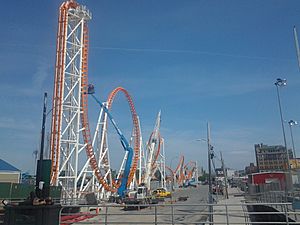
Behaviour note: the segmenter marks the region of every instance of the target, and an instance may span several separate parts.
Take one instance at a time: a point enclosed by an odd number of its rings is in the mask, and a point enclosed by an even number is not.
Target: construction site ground
[[[153,222],[157,221],[157,224],[171,224],[172,220],[180,223],[180,221],[186,224],[190,221],[193,225],[197,220],[197,224],[201,224],[205,223],[207,216],[207,206],[201,205],[207,203],[208,189],[208,185],[201,185],[197,187],[192,187],[176,189],[172,194],[172,198],[166,198],[164,202],[160,202],[155,208],[155,206],[138,209],[130,210],[124,210],[124,207],[102,207],[98,215],[92,218],[82,221],[85,224],[93,224],[97,223],[102,224],[112,224],[156,224]],[[155,210],[157,210],[157,216],[155,219]],[[73,223],[78,225],[83,223]],[[171,203],[174,207],[170,206]]]

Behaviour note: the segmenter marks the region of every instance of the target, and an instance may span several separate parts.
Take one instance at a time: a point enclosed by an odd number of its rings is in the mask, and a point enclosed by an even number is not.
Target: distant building
[[[280,171],[285,170],[288,168],[287,163],[287,152],[285,147],[280,145],[271,146],[260,144],[255,144],[255,149],[256,159],[257,165],[259,172],[268,171]],[[289,150],[289,158],[293,158],[293,155],[291,150]]]
[[[300,169],[300,158],[292,158],[294,159],[290,159],[290,163],[291,169]]]
[[[235,171],[235,176],[238,177],[242,177],[246,175],[245,172],[245,170],[237,170],[239,171]]]
[[[253,173],[257,173],[258,171],[258,167],[253,164],[255,163],[250,163],[250,165],[245,167],[245,171],[246,175],[252,174]]]
[[[19,183],[21,178],[21,171],[15,167],[5,161],[1,159],[0,160],[0,183],[8,182],[9,183]]]
[[[227,175],[228,179],[230,179],[234,177],[235,175],[235,170],[231,169],[228,168],[227,171]]]

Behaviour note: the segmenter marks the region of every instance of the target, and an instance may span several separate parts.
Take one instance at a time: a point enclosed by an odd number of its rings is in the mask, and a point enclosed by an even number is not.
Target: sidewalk
[[[244,221],[248,218],[244,216],[244,211],[241,204],[244,200],[244,196],[242,196],[243,192],[242,192],[237,188],[228,188],[228,199],[225,199],[225,196],[218,196],[218,201],[214,207],[214,213],[213,217],[214,221],[214,224],[246,224],[246,221]]]

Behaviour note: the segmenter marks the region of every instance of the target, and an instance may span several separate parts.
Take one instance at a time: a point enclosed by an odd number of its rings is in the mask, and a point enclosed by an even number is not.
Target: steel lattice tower
[[[87,78],[88,36],[88,31],[87,22],[91,19],[91,15],[87,8],[71,0],[63,3],[60,8],[59,15],[59,21],[57,37],[57,46],[55,70],[52,119],[51,134],[51,158],[52,162],[51,177],[51,185],[62,185],[63,195],[64,199],[76,200],[78,195],[77,189],[78,185],[78,172],[80,168],[79,162],[80,154],[85,154],[84,149],[86,147],[82,135],[82,131],[86,128],[82,124],[82,120],[84,108],[87,107],[87,98],[86,94],[87,84]]]

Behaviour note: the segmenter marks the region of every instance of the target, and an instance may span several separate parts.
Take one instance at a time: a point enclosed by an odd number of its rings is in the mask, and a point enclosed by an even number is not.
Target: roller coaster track
[[[184,158],[183,154],[180,158],[179,163],[176,168],[174,172],[177,176],[176,175],[176,180],[179,185],[182,185],[183,182],[185,177],[184,176]]]
[[[154,159],[152,161],[150,171],[151,169],[150,174],[152,175],[154,174],[152,174],[157,165],[156,164],[157,161],[159,157],[162,141],[162,139],[160,134],[158,131],[158,143],[157,148],[153,151],[155,152]],[[151,134],[147,143],[149,145],[153,139],[155,134],[154,130]],[[145,173],[142,177],[142,183],[146,183],[147,181],[145,179]],[[149,153],[148,156],[149,158]]]
[[[173,170],[168,166],[166,166],[166,169],[171,173],[171,177],[170,178],[173,183],[174,181],[174,176],[175,174]]]
[[[132,119],[133,125],[133,129],[134,147],[133,145],[134,154],[130,172],[129,175],[127,185],[129,185],[132,181],[134,177],[135,173],[137,169],[139,159],[140,143],[140,130],[138,118],[133,101],[127,90],[126,90],[122,87],[116,87],[110,94],[107,101],[108,105],[108,109],[111,109],[114,99],[118,92],[122,92],[125,96],[128,102],[130,108]],[[119,187],[119,183],[118,185],[115,187]]]
[[[184,167],[185,175],[187,180],[191,179],[194,171],[196,170],[196,162],[192,161],[189,161]]]
[[[79,5],[73,1],[67,1],[60,6],[59,13],[57,39],[56,47],[57,45],[56,53],[55,76],[54,81],[53,102],[52,109],[51,142],[51,158],[52,162],[51,171],[51,183],[56,184],[57,179],[59,171],[60,146],[61,129],[62,117],[62,108],[64,80],[64,71],[66,48],[66,36],[67,32],[68,16],[67,17],[68,10],[72,8],[74,9]]]
[[[63,114],[63,101],[68,97],[64,96],[65,87],[65,72],[66,68],[70,68],[69,65],[75,61],[68,55],[67,48],[67,39],[75,33],[67,34],[70,28],[68,23],[70,10],[77,10],[77,8],[81,6],[73,0],[70,0],[63,3],[60,7],[59,11],[56,54],[55,72],[53,96],[53,105],[51,131],[51,158],[52,162],[51,169],[51,185],[58,185],[59,176],[62,170],[60,167],[66,166],[64,162],[60,162],[62,157],[61,148],[62,134],[62,126],[63,120],[67,120]],[[81,67],[76,68],[76,73],[81,76],[79,84],[80,96],[76,102],[80,103],[80,120],[81,126],[77,132],[82,132],[83,140],[83,145],[78,147],[84,149],[85,149],[89,164],[94,174],[98,181],[107,191],[116,192],[121,183],[117,181],[111,183],[112,185],[108,184],[102,175],[98,165],[95,153],[93,149],[88,117],[88,49],[89,45],[88,40],[88,30],[87,23],[83,21],[82,36]],[[118,87],[111,92],[106,103],[109,110],[112,106],[113,100],[118,92],[122,92],[127,99],[131,112],[133,124],[134,148],[133,146],[134,154],[127,184],[131,183],[136,171],[139,158],[140,138],[140,133],[138,119],[132,99],[128,92],[123,87]],[[78,177],[74,179],[74,183],[78,183]],[[65,61],[68,56],[69,62]],[[70,93],[73,89],[68,89]],[[73,194],[77,191],[73,189]],[[76,43],[72,43],[77,47]],[[76,167],[74,171],[78,171]]]
[[[159,131],[158,134],[158,142],[157,149],[153,151],[155,152],[155,153],[153,161],[151,166],[151,170],[153,170],[154,169],[156,165],[155,165],[160,153],[161,144],[162,140]],[[153,140],[154,132],[152,132],[149,138],[148,143],[151,143],[151,140]]]
[[[87,113],[87,92],[83,92],[82,98],[83,102],[83,109],[82,124],[84,128],[83,133],[84,141],[86,144],[86,151],[89,161],[91,167],[98,181],[103,187],[107,191],[116,192],[118,187],[120,186],[120,178],[118,181],[112,182],[112,186],[109,185],[101,174],[92,145],[91,137],[90,132]],[[107,105],[108,109],[111,109],[113,101],[118,92],[123,92],[129,104],[130,109],[134,128],[133,130],[134,142],[134,155],[128,179],[127,186],[132,182],[134,175],[136,171],[139,158],[140,133],[139,128],[138,119],[132,99],[128,92],[122,87],[118,87],[112,91],[109,96],[107,101]]]

